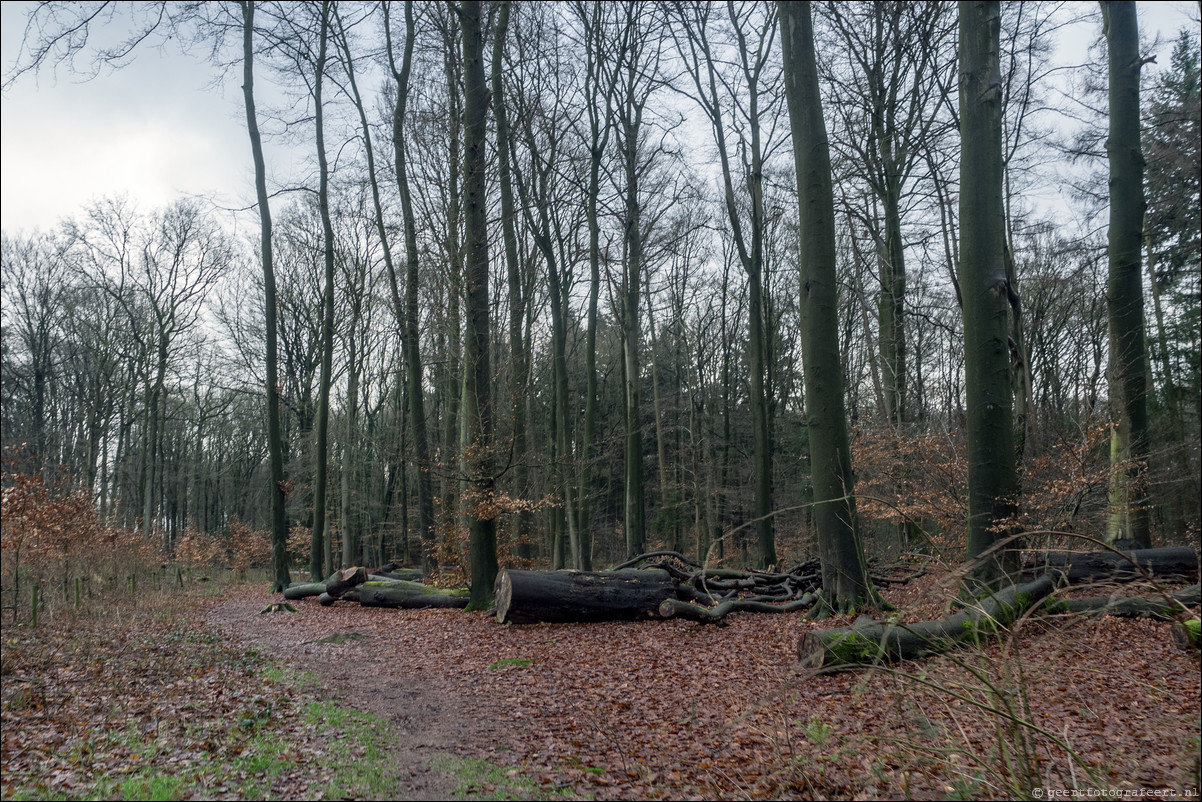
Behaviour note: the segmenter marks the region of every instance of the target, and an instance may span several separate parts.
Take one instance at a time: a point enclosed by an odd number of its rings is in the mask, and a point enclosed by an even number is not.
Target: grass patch
[[[165,800],[203,798],[393,798],[396,794],[396,767],[389,751],[394,739],[387,720],[317,699],[317,679],[253,650],[231,647],[219,633],[194,623],[196,597],[149,599],[150,594],[130,602],[114,601],[107,616],[52,617],[36,630],[6,627],[2,645],[4,730],[3,800],[88,798]]]
[[[524,667],[531,665],[533,661],[532,659],[518,658],[506,658],[493,663],[488,666],[489,670],[498,670],[502,668],[511,666]]]
[[[517,768],[500,766],[483,759],[469,759],[447,754],[432,759],[429,764],[431,769],[452,775],[460,782],[453,794],[455,799],[472,800],[484,799],[493,800],[554,800],[576,795],[571,789],[548,788],[540,785],[536,780]]]
[[[333,772],[327,791],[322,795],[327,798],[341,798],[356,796],[379,800],[393,795],[396,782],[396,769],[386,749],[395,740],[389,737],[392,728],[385,720],[373,714],[343,707],[333,701],[309,702],[305,714],[305,722],[337,733],[340,746],[337,751],[349,756],[352,760],[334,759],[324,768]]]

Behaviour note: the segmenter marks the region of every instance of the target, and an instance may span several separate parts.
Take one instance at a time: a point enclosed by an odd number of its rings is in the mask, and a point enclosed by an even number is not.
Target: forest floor
[[[1086,797],[1198,796],[1202,695],[1199,656],[1174,647],[1167,624],[1115,618],[1027,619],[1014,636],[949,655],[867,671],[812,676],[795,668],[795,645],[804,631],[851,622],[840,619],[812,623],[801,615],[732,615],[725,627],[679,621],[503,626],[485,614],[450,610],[402,611],[298,602],[299,613],[259,614],[273,599],[258,586],[242,585],[209,596],[170,599],[32,628],[3,627],[3,799],[89,798],[700,799],[958,799]],[[951,591],[945,575],[934,573],[885,593],[909,620],[942,617]]]

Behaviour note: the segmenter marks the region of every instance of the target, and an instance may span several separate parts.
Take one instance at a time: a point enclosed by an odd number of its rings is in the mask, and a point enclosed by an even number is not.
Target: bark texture
[[[1145,575],[1162,580],[1197,581],[1199,566],[1197,551],[1188,547],[1169,547],[1163,548],[1134,550],[1120,553],[1108,551],[1088,552],[1059,552],[1033,555],[1023,567],[1024,578],[1047,572],[1062,575],[1067,584],[1079,584],[1087,582],[1126,581],[1141,578]]]
[[[568,622],[586,622],[657,617],[660,603],[675,595],[675,583],[668,572],[661,570],[624,570],[609,572],[558,571],[526,571],[505,569],[498,574],[495,592],[497,622],[501,623]]]
[[[1010,288],[1005,267],[1000,56],[1000,4],[996,2],[959,2],[960,77],[959,96],[962,146],[960,210],[961,232],[959,279],[963,302],[969,498],[967,556],[978,579],[996,587],[1018,567],[1015,550],[991,550],[996,542],[1007,535],[1007,523],[1015,514],[1016,478],[1009,332]]]
[[[472,606],[481,610],[490,601],[498,569],[492,467],[493,431],[490,392],[491,372],[490,339],[489,265],[485,179],[487,160],[486,117],[489,101],[484,69],[480,2],[465,0],[460,7],[463,47],[464,100],[464,126],[465,269],[467,326],[464,353],[465,364],[463,386],[464,458],[472,493],[469,510],[469,542]]]

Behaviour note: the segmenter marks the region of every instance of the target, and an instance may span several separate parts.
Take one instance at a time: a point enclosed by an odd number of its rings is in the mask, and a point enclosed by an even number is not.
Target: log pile
[[[731,612],[790,612],[810,608],[818,599],[822,573],[817,559],[809,560],[790,570],[776,571],[744,570],[703,566],[673,550],[647,553],[605,572],[502,570],[498,575],[495,591],[497,621],[502,623],[575,622],[680,617],[705,623],[720,623]],[[895,566],[872,570],[873,581],[879,586],[904,583],[924,573],[923,569]]]
[[[467,607],[469,591],[465,588],[444,589],[426,585],[414,580],[425,577],[421,572],[410,569],[400,569],[391,564],[372,571],[359,566],[337,571],[321,583],[295,583],[284,591],[284,598],[294,600],[315,596],[321,605],[330,606],[339,601],[354,602],[366,607],[380,607],[401,609],[462,608]]]
[[[965,603],[962,609],[946,618],[914,623],[880,622],[863,615],[850,626],[808,632],[798,641],[797,656],[803,668],[837,670],[932,655],[992,637],[1027,615],[1068,613],[1137,616],[1177,622],[1202,600],[1202,591],[1197,584],[1171,594],[1165,590],[1154,597],[1132,598],[1114,595],[1089,598],[1055,599],[1057,589],[1089,582],[1127,582],[1149,576],[1164,580],[1197,579],[1198,559],[1192,548],[1167,548],[1122,552],[1045,553],[1024,565],[1027,580]],[[816,558],[788,570],[744,570],[703,566],[672,550],[643,554],[606,572],[501,570],[495,586],[495,616],[499,623],[589,622],[680,617],[702,623],[722,624],[731,612],[788,613],[817,607],[821,599],[821,566]],[[388,566],[372,571],[359,567],[336,572],[324,582],[294,584],[284,593],[287,600],[316,596],[323,606],[346,600],[366,606],[401,608],[465,608],[469,599],[468,589],[434,589]],[[926,569],[904,566],[873,567],[869,574],[878,590],[922,576]],[[1173,636],[1186,648],[1197,648],[1196,613],[1191,624],[1174,628]]]

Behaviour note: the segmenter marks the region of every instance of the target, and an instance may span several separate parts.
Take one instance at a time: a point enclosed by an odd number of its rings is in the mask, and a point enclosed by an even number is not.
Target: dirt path
[[[393,798],[416,800],[449,800],[459,783],[455,776],[429,767],[434,759],[461,752],[463,744],[480,737],[479,729],[465,715],[462,702],[437,687],[430,677],[398,669],[396,662],[381,659],[388,649],[377,634],[363,640],[347,640],[340,644],[322,643],[321,639],[347,631],[340,618],[323,609],[324,616],[308,615],[258,614],[272,599],[266,596],[221,600],[208,614],[206,624],[219,629],[241,647],[256,648],[318,678],[319,691],[350,707],[379,715],[394,726],[397,739],[394,757],[399,779]]]
[[[396,726],[397,799],[445,799],[470,782],[478,797],[628,799],[942,798],[957,789],[977,798],[1009,798],[1030,792],[1029,777],[1039,776],[1048,788],[1074,788],[1087,771],[1096,787],[1174,789],[1196,786],[1199,679],[1197,655],[1174,647],[1166,623],[1105,618],[1038,619],[1026,622],[1016,638],[988,642],[964,655],[904,664],[889,672],[810,675],[795,670],[795,644],[805,631],[838,622],[811,622],[800,614],[732,616],[723,628],[675,620],[503,626],[481,613],[446,610],[398,611],[300,601],[297,613],[258,615],[274,598],[262,592],[214,603],[207,620],[239,645],[253,647],[317,676],[325,693],[351,707],[378,714]],[[1031,701],[1030,727],[1057,736],[1037,737],[1022,775],[996,757],[1012,719],[989,714],[1000,696]],[[922,621],[942,614],[946,576],[933,574],[889,594],[889,600]],[[430,768],[446,755],[489,762],[499,770],[466,781]],[[983,766],[1010,785],[986,786],[957,761],[972,755],[971,772]],[[497,788],[510,780],[526,784],[514,789]],[[1074,758],[1062,749],[1060,738],[1073,745]],[[1011,670],[1021,652],[1021,675]]]

